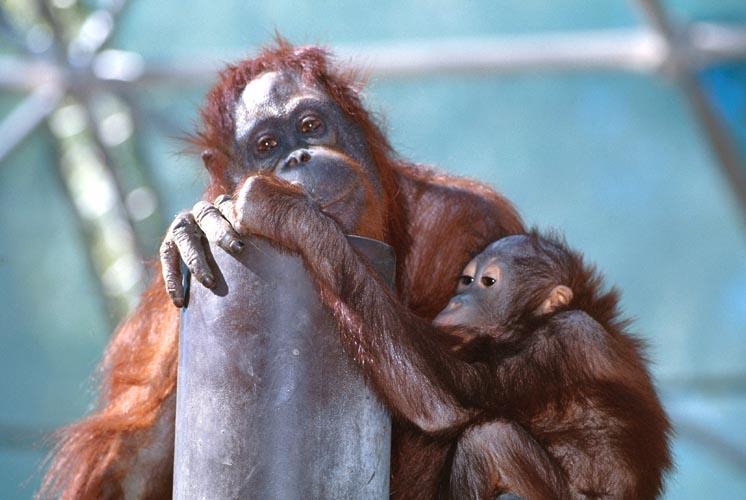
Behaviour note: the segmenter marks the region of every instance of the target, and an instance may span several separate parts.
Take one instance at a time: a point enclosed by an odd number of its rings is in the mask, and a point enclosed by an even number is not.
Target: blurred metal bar
[[[693,417],[686,415],[673,415],[674,430],[677,436],[690,440],[706,448],[713,453],[729,463],[742,473],[746,472],[746,453],[741,446],[732,442],[731,440],[717,434],[717,432],[700,423]]]
[[[127,192],[120,170],[121,166],[118,166],[111,153],[101,137],[100,130],[100,125],[95,115],[92,99],[87,95],[78,95],[86,115],[87,122],[90,128],[90,135],[97,151],[101,156],[101,163],[111,176],[112,184],[117,196],[117,205],[123,225],[124,223],[132,235],[134,245],[133,252],[140,266],[143,276],[148,276],[146,262],[148,253],[142,240],[137,230],[137,225],[126,205]]]
[[[685,36],[686,30],[680,29],[667,18],[662,6],[658,0],[636,0],[650,25],[659,32],[666,46],[667,59],[664,66],[677,82],[688,101],[709,142],[710,146],[733,193],[743,215],[742,221],[746,224],[746,163],[739,150],[726,125],[713,106],[700,83],[696,72],[697,68],[692,64],[688,43],[690,39]]]
[[[399,78],[432,74],[501,73],[536,71],[563,71],[596,69],[609,70],[651,71],[657,68],[663,56],[657,38],[643,30],[606,30],[582,32],[534,34],[490,39],[460,39],[398,43],[368,47],[357,51],[351,48],[341,47],[336,52],[342,57],[349,58],[377,76]]]
[[[0,89],[11,91],[32,91],[41,85],[61,81],[63,72],[59,66],[48,60],[34,59],[23,57],[8,55],[0,56]]]
[[[610,29],[601,31],[520,35],[508,37],[411,41],[399,43],[358,46],[341,45],[333,48],[334,55],[377,77],[390,78],[417,77],[438,74],[491,74],[548,71],[622,70],[640,72],[651,72],[660,69],[668,57],[665,41],[652,29]],[[105,51],[98,56],[107,63],[98,65],[98,77],[105,81],[135,81],[151,85],[207,84],[213,81],[216,73],[228,61],[241,59],[242,53],[224,54],[219,57],[196,54],[187,60],[145,61],[139,55],[122,51]],[[735,59],[746,59],[746,27],[730,27],[711,24],[701,25],[693,24],[691,46],[699,65],[706,65],[716,61]]]
[[[144,184],[152,189],[155,194],[157,206],[163,208],[163,194],[158,188],[158,184],[155,180],[156,170],[144,146],[149,138],[146,136],[146,132],[143,126],[133,127],[132,137],[131,140],[134,156],[140,166],[140,170],[144,179]],[[143,109],[138,100],[132,92],[122,92],[116,95],[121,101],[132,118],[134,123],[145,124],[149,119],[147,114]],[[157,209],[155,215],[158,219],[158,225],[165,228],[165,221],[162,220],[163,214]],[[179,135],[175,123],[174,127],[171,131],[173,136]]]
[[[595,31],[539,34],[486,38],[411,41],[399,43],[361,46],[341,45],[333,48],[335,54],[377,77],[390,78],[404,78],[437,74],[489,74],[548,71],[617,70],[649,72],[658,70],[669,57],[665,40],[653,29],[610,29]],[[197,54],[182,60],[145,61],[138,53],[115,50],[105,50],[96,54],[87,84],[100,85],[136,82],[147,85],[201,85],[211,83],[219,69],[228,61],[241,59],[245,52],[227,53],[219,55]],[[746,27],[741,25],[727,25],[708,23],[692,23],[682,36],[687,37],[687,45],[694,66],[699,67],[727,60],[746,59]],[[50,63],[28,62],[12,56],[0,57],[0,88],[31,89],[51,76],[65,73]]]
[[[98,300],[104,313],[105,320],[108,326],[108,331],[115,331],[119,319],[116,309],[108,298],[98,271],[94,254],[95,230],[93,226],[83,218],[77,207],[69,186],[63,172],[61,159],[63,155],[63,148],[59,137],[55,137],[49,125],[45,124],[42,130],[46,130],[55,149],[54,160],[51,170],[52,174],[66,206],[72,216],[73,229],[84,243],[83,257],[85,261],[85,268],[89,275],[95,293],[91,295],[91,300]],[[3,439],[0,435],[0,443]]]
[[[675,33],[673,24],[669,20],[663,8],[657,0],[635,0],[635,1],[643,13],[647,21],[655,31],[667,40],[670,41],[674,38]]]
[[[2,38],[11,44],[16,49],[24,53],[28,53],[29,51],[25,37],[22,35],[8,17],[7,10],[5,6],[0,5],[0,38]]]
[[[47,84],[39,87],[10,112],[0,124],[0,162],[43,122],[55,109],[64,96],[66,90],[57,84]]]
[[[79,31],[67,46],[67,61],[70,66],[87,68],[95,56],[108,42],[114,35],[118,26],[117,22],[123,14],[127,4],[126,0],[109,0],[106,7],[93,10],[82,23]]]
[[[61,23],[56,19],[52,8],[47,0],[35,0],[36,11],[49,27],[52,32],[53,36],[51,49],[58,61],[63,62],[65,57],[64,50],[67,40],[67,34]]]
[[[727,394],[737,396],[746,396],[746,373],[740,372],[734,373],[725,373],[719,374],[705,373],[685,374],[661,376],[657,377],[660,387],[667,391],[697,393],[708,396],[721,396]]]
[[[731,136],[727,127],[713,106],[705,92],[702,88],[696,76],[692,74],[687,74],[679,77],[679,84],[687,97],[699,122],[702,127],[727,181],[735,196],[743,216],[742,222],[746,223],[746,162],[739,152],[737,145]]]
[[[695,57],[694,63],[698,66],[746,58],[746,26],[740,25],[730,25],[700,22],[690,24],[687,29],[689,42]]]
[[[437,74],[468,74],[601,69],[623,69],[633,71],[650,71],[657,67],[662,58],[656,39],[644,30],[609,30],[593,32],[562,33],[494,38],[410,41],[399,43],[362,46],[336,46],[332,52],[340,59],[348,61],[355,66],[378,77],[391,78],[404,78]],[[216,70],[224,66],[226,60],[238,60],[242,54],[236,54],[232,57],[194,57],[189,60],[145,64],[141,78],[144,83],[206,83],[215,79]]]

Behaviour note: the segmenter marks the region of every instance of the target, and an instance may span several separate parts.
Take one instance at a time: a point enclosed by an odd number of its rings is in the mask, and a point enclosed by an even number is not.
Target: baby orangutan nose
[[[434,326],[443,327],[464,325],[469,316],[469,313],[472,307],[467,297],[457,295],[451,299],[445,308],[437,315],[433,321]]]

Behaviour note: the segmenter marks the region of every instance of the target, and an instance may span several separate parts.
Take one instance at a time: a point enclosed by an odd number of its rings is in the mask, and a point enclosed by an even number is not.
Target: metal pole
[[[20,103],[0,124],[0,162],[30,135],[33,131],[37,129],[54,110],[64,97],[65,89],[55,84],[48,84],[37,88],[34,92]]]
[[[253,239],[239,257],[232,257],[213,245],[211,249],[219,273],[216,288],[209,290],[194,282],[182,315],[177,393],[174,489],[174,499],[234,499],[238,498],[317,499],[386,499],[389,495],[390,418],[342,347],[334,320],[319,300],[316,288],[299,257],[285,253],[264,240]],[[394,256],[392,248],[378,241],[350,236],[350,242],[385,280],[393,284]]]
[[[658,0],[635,0],[651,27],[657,31],[668,47],[669,56],[666,68],[679,85],[690,105],[709,143],[711,149],[729,186],[733,193],[741,214],[746,216],[746,161],[741,156],[737,145],[700,84],[691,59],[690,46],[685,35],[669,18]]]

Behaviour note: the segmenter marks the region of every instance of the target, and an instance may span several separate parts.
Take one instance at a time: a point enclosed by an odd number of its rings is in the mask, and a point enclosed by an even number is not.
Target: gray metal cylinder
[[[232,256],[215,246],[210,247],[218,271],[215,289],[207,289],[192,279],[186,308],[182,312],[179,352],[174,481],[174,499],[383,499],[389,497],[390,418],[340,344],[339,332],[329,312],[322,306],[315,286],[300,259],[257,237],[247,242],[240,256]],[[391,285],[396,264],[392,248],[380,241],[350,236],[349,241]]]

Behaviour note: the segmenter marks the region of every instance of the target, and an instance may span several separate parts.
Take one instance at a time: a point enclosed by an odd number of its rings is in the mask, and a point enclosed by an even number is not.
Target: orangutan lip
[[[320,205],[321,209],[326,209],[340,202],[345,200],[347,197],[351,195],[353,191],[358,187],[354,184],[348,188],[339,195],[333,199],[327,202]]]

